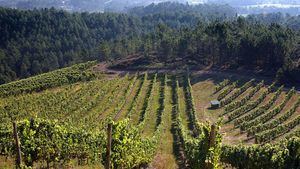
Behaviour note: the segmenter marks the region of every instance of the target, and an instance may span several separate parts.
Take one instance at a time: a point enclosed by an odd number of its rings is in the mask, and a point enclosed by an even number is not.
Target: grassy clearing
[[[193,85],[193,96],[195,101],[196,113],[197,111],[196,115],[199,121],[202,122],[208,121],[212,123],[216,122],[217,121],[220,114],[223,110],[222,108],[220,109],[215,110],[209,109],[210,105],[210,101],[216,99],[216,95],[213,95],[214,91],[215,91],[215,87],[214,83],[210,80],[204,80],[206,81],[199,82]]]

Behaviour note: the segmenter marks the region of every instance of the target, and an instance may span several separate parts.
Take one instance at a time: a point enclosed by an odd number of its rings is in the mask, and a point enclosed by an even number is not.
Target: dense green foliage
[[[179,28],[183,26],[194,26],[200,18],[196,15],[202,7],[195,7],[173,3],[167,3],[156,6],[152,6],[153,10],[157,10],[160,13],[152,17],[150,14],[142,18],[138,16],[137,17],[125,14],[103,13],[71,13],[53,8],[49,9],[29,10],[28,11],[12,9],[0,8],[0,20],[1,24],[0,35],[0,84],[14,80],[18,78],[22,78],[50,71],[76,63],[91,60],[109,60],[121,57],[126,57],[128,54],[135,53],[140,49],[142,43],[138,35],[154,30],[157,25],[163,23],[174,28]],[[170,5],[176,8],[181,8],[187,13],[162,13],[160,8],[166,9],[170,8]],[[206,11],[202,13],[208,14],[207,12],[213,10],[213,5]],[[228,16],[221,13],[214,17]],[[225,7],[219,5],[219,10]],[[189,10],[195,10],[198,12],[193,12]],[[233,11],[227,13],[232,15]],[[136,8],[131,11],[138,11]]]
[[[178,21],[186,26],[194,26],[200,20],[210,21],[213,20],[228,20],[232,19],[236,17],[236,10],[228,5],[212,4],[205,4],[191,5],[173,2],[162,2],[164,3],[152,4],[145,6],[135,7],[128,10],[127,13],[134,16],[142,17],[142,20],[145,21],[152,20],[158,23],[161,21],[153,19],[155,18],[159,18],[167,23],[174,23],[169,26],[178,26],[174,21]]]
[[[276,23],[284,25],[294,30],[300,30],[300,16],[298,15],[294,16],[284,13],[266,13],[262,14],[255,14],[247,16],[247,20],[248,20],[253,23],[257,22],[267,24],[269,25],[273,23]]]
[[[156,51],[158,54],[158,59],[167,63],[172,60],[182,58],[184,62],[197,64],[198,65],[211,65],[215,66],[226,65],[232,68],[235,68],[245,66],[251,69],[259,67],[259,69],[276,71],[284,66],[285,66],[284,70],[294,69],[295,65],[297,68],[297,59],[293,58],[292,52],[297,49],[296,33],[279,25],[273,24],[269,26],[261,24],[250,24],[244,18],[240,18],[236,21],[224,22],[214,22],[207,24],[204,23],[200,24],[194,29],[184,29],[180,31],[175,31],[166,27],[162,26],[151,36],[146,36],[144,45],[150,45],[150,46],[143,48],[149,48]],[[151,45],[150,44],[155,44],[155,46]]]
[[[274,144],[257,145],[249,146],[223,146],[222,149],[221,161],[230,164],[234,167],[240,169],[275,169],[273,168],[282,169],[298,169],[300,166],[300,158],[299,154],[300,148],[300,138],[291,138],[280,143]]]
[[[18,133],[20,140],[21,148],[24,158],[25,165],[29,166],[33,166],[35,162],[41,161],[45,161],[49,167],[49,164],[55,165],[65,163],[71,160],[76,158],[80,161],[90,160],[94,161],[101,161],[101,153],[104,153],[105,149],[105,138],[104,133],[100,132],[94,132],[90,133],[79,129],[75,127],[67,128],[60,125],[56,122],[52,122],[47,120],[37,119],[33,119],[29,120],[25,120],[18,123]],[[14,154],[14,150],[15,148],[11,131],[10,129],[10,134],[6,135],[6,137],[1,137],[0,148],[2,152],[0,153],[5,155]],[[4,151],[2,150],[7,149]]]
[[[151,162],[155,154],[156,150],[156,142],[158,141],[153,138],[141,138],[141,131],[139,128],[131,126],[128,119],[117,123],[113,124],[112,147],[112,156],[111,161],[113,165],[113,168],[133,168],[141,166],[147,164]]]
[[[115,40],[115,47],[110,49],[115,57],[127,55],[128,51],[134,50],[135,46],[131,42],[121,41],[116,39],[126,36],[138,35],[141,28],[141,22],[136,18],[128,16],[124,14],[90,13],[70,13],[53,9],[44,9],[40,10],[24,11],[13,9],[0,8],[0,20],[1,24],[0,35],[0,84],[14,80],[21,77],[22,78],[50,71],[76,63],[92,60],[105,60],[107,54],[106,45],[101,43],[105,40]]]
[[[252,69],[258,69],[271,73],[275,76],[277,71],[277,79],[282,82],[299,82],[299,44],[299,34],[283,26],[274,19],[256,19],[252,17],[236,17],[234,10],[225,5],[201,5],[193,6],[176,3],[164,3],[145,7],[138,7],[129,10],[128,14],[98,13],[70,13],[53,9],[45,9],[28,11],[0,8],[0,18],[1,24],[0,35],[0,84],[49,71],[76,63],[91,60],[113,60],[117,58],[123,58],[131,54],[144,55],[143,63],[151,64],[156,62],[171,63],[175,60],[181,64],[191,64],[196,67],[209,66],[232,68],[244,67]],[[268,18],[276,17],[275,13]],[[292,17],[287,21],[296,19]]]
[[[68,163],[72,159],[77,159],[81,165],[85,164],[88,162],[93,163],[97,162],[100,164],[105,159],[106,136],[104,131],[96,132],[88,132],[76,127],[65,127],[56,121],[51,121],[39,119],[33,119],[29,120],[24,120],[18,123],[18,132],[20,140],[21,148],[24,160],[26,166],[32,166],[38,162],[46,162],[48,166],[55,166]],[[132,168],[149,163],[153,158],[156,151],[156,138],[142,138],[139,128],[134,127],[130,125],[128,120],[113,123],[112,146],[112,154],[111,162],[114,168]],[[1,155],[13,155],[15,148],[11,130],[1,130],[0,147]]]

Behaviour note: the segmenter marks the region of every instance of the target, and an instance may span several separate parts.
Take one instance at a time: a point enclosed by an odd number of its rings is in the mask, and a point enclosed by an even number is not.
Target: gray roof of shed
[[[219,105],[220,103],[220,101],[216,100],[211,101],[211,104],[214,105]]]

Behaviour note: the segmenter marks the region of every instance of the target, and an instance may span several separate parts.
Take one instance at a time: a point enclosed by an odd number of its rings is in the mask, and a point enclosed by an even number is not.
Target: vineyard
[[[15,165],[14,161],[20,149],[22,166],[42,168],[55,168],[87,166],[93,168],[103,168],[108,165],[112,168],[206,168],[247,168],[251,169],[272,168],[284,168],[295,169],[300,167],[300,139],[293,136],[300,136],[300,96],[294,88],[288,89],[277,85],[251,79],[239,79],[194,73],[171,73],[139,72],[121,75],[109,76],[99,72],[94,72],[92,68],[96,63],[88,62],[30,78],[6,84],[0,86],[0,168],[10,168]],[[220,106],[217,110],[211,108],[209,102],[213,100],[220,100]],[[17,134],[20,146],[14,142]],[[110,154],[106,153],[110,142]],[[16,122],[15,131],[12,125]]]

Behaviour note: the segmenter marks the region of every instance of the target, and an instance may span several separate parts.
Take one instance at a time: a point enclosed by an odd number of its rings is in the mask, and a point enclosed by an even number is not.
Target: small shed
[[[213,100],[212,102],[211,100],[211,108],[214,109],[215,109],[219,108],[221,103],[219,103],[221,102],[217,100]]]

